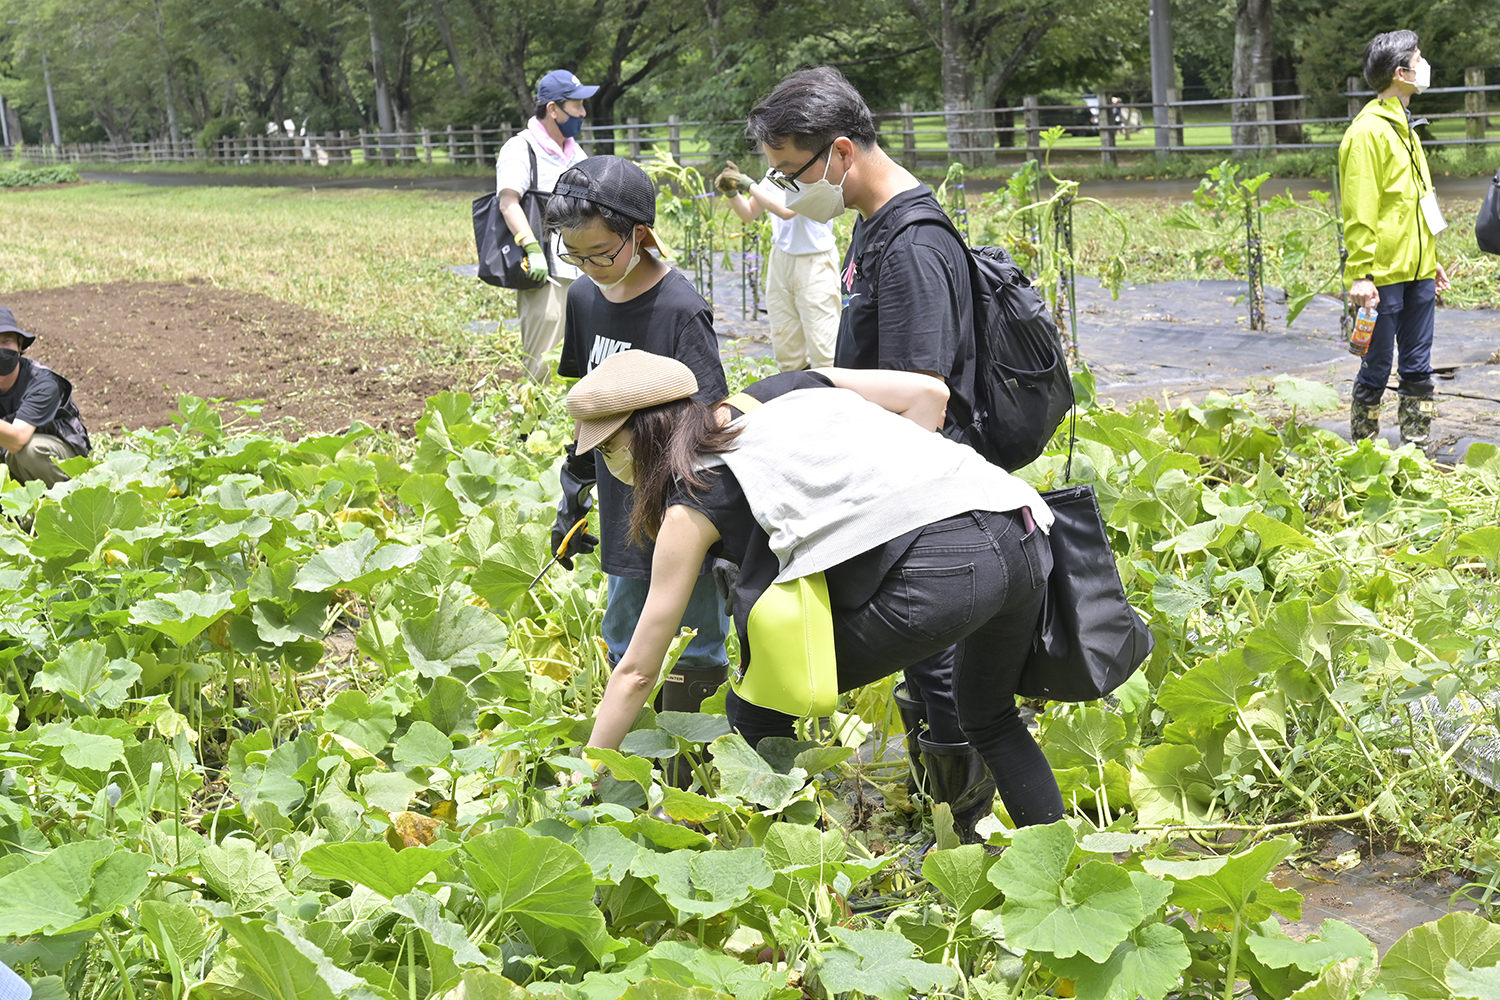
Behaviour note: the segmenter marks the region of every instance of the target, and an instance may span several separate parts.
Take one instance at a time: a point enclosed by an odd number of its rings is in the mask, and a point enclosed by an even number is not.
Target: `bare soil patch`
[[[204,282],[169,283],[123,282],[82,285],[8,293],[0,301],[15,311],[19,325],[39,338],[28,354],[70,379],[84,421],[93,433],[167,425],[180,393],[232,401],[262,399],[261,420],[275,424],[290,416],[297,424],[283,425],[286,435],[340,431],[356,420],[396,433],[410,432],[428,396],[450,387],[447,377],[417,361],[417,351],[393,356],[379,344],[358,339],[324,315],[260,295],[219,288]]]

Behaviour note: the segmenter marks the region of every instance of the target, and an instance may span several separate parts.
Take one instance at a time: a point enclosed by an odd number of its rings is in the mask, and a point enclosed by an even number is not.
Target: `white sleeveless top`
[[[705,461],[706,466],[725,464],[736,476],[757,522],[765,529],[781,567],[777,583],[823,571],[914,529],[972,510],[1003,512],[1028,507],[1038,526],[1049,531],[1054,517],[1034,487],[984,460],[971,448],[935,434],[847,389],[801,389],[772,399],[728,425],[743,428],[733,449]]]

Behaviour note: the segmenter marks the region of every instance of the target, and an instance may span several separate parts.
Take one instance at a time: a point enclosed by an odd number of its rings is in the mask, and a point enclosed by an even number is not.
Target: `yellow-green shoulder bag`
[[[838,686],[831,605],[824,573],[820,572],[767,587],[748,614],[747,633],[751,654],[750,665],[733,675],[730,683],[738,696],[756,705],[796,716],[827,716],[837,704]],[[726,401],[746,414],[762,404],[744,393],[738,393]]]

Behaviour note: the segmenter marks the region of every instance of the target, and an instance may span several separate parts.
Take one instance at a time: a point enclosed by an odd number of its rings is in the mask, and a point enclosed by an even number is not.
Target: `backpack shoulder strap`
[[[761,402],[742,390],[730,396],[724,402],[733,407],[740,410],[742,414],[748,414],[762,405]]]
[[[872,298],[878,298],[879,278],[887,250],[903,232],[921,223],[936,223],[944,228],[956,239],[968,256],[968,246],[946,213],[935,203],[924,200],[897,213],[891,224],[889,235],[884,239],[865,248],[856,264],[870,278],[873,285]],[[875,265],[873,269],[864,262],[868,259]],[[973,278],[973,264],[970,260],[971,278]]]

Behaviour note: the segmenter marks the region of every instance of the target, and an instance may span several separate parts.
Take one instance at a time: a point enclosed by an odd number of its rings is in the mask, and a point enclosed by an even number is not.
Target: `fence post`
[[[1040,113],[1038,109],[1039,101],[1035,95],[1024,95],[1023,100],[1024,117],[1026,133],[1026,145],[1028,158],[1040,159],[1041,153],[1041,140]]]
[[[1098,127],[1100,139],[1101,157],[1101,165],[1108,167],[1118,167],[1118,158],[1116,148],[1116,125],[1114,119],[1114,109],[1109,95],[1101,91],[1098,95],[1099,107]]]
[[[1363,106],[1363,100],[1353,94],[1360,89],[1364,81],[1359,77],[1346,77],[1346,93],[1350,95],[1348,99],[1348,114],[1351,120],[1356,117]]]
[[[433,155],[430,129],[423,126],[422,133],[422,140],[424,148],[424,154],[425,162],[430,165],[433,161]]]
[[[1466,138],[1472,142],[1483,142],[1486,136],[1487,120],[1487,92],[1481,89],[1477,89],[1465,94],[1466,130]],[[1481,88],[1485,86],[1485,69],[1481,67],[1470,67],[1465,69],[1465,87]],[[1476,155],[1482,151],[1476,146],[1470,148],[1470,152]]]
[[[914,172],[917,168],[917,155],[914,119],[911,102],[900,102],[903,167]]]
[[[1169,88],[1166,92],[1166,106],[1167,120],[1169,127],[1168,142],[1169,148],[1179,148],[1185,146],[1184,131],[1182,127],[1182,109],[1180,105],[1182,98],[1181,90],[1177,88]]]
[[[638,117],[627,117],[626,122],[627,126],[626,133],[630,152],[629,155],[632,160],[639,160],[641,155],[641,141]]]
[[[458,161],[458,155],[456,139],[453,127],[450,123],[446,128],[447,143],[449,162],[452,165],[456,165]]]
[[[472,128],[474,151],[474,157],[477,165],[482,167],[485,163],[484,154],[484,146],[480,126],[476,123]]]
[[[1275,126],[1270,123],[1275,119],[1274,102],[1269,99],[1273,97],[1273,84],[1269,82],[1258,82],[1253,85],[1253,97],[1258,99],[1254,109],[1254,119],[1260,123],[1257,127],[1257,145],[1263,148],[1273,147],[1275,143]]]
[[[669,145],[671,156],[675,162],[681,163],[681,140],[680,117],[675,114],[669,114],[668,118],[669,128]]]

